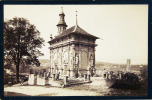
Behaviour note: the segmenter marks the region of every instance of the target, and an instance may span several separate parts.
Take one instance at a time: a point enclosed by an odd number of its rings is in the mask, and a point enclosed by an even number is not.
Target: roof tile
[[[63,32],[63,33],[56,36],[55,37],[53,40],[58,39],[56,38],[60,38],[69,34],[74,34],[72,33],[85,35],[98,39],[100,38],[90,34],[81,28],[77,25],[75,26],[73,26]],[[51,39],[51,41],[52,41],[52,40]]]

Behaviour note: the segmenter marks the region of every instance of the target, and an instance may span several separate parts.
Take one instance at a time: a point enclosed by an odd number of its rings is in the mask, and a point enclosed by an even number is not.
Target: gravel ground
[[[82,88],[81,87],[81,92],[77,87],[81,86],[82,85],[73,86],[65,88],[61,88],[46,86],[21,86],[20,84],[9,87],[5,87],[4,90],[6,96],[9,96],[10,93],[8,92],[12,92],[21,94],[23,94],[18,96],[20,96],[24,95],[35,96],[94,96],[101,95],[99,94],[95,91],[90,91],[87,89],[85,89],[89,87],[87,86],[97,86],[102,85],[100,84],[104,82],[99,83],[98,81],[94,81],[91,83],[84,84],[86,85]],[[16,93],[15,96],[17,96]]]
[[[12,92],[19,93],[31,96],[80,96],[87,95],[85,96],[93,95],[91,96],[96,95],[98,95],[94,92],[91,92],[83,90],[79,91],[80,90],[75,90],[63,88],[50,87],[38,86],[20,86],[18,87],[8,87],[3,90],[6,92]]]
[[[69,87],[63,88],[54,87],[48,86],[21,86],[20,84],[9,87],[4,87],[4,92],[5,96],[146,96],[147,94],[147,88],[143,89],[142,88],[137,90],[126,90],[118,89],[108,88],[106,84],[106,83],[102,77],[91,77],[92,83],[88,83],[79,85],[74,85]]]

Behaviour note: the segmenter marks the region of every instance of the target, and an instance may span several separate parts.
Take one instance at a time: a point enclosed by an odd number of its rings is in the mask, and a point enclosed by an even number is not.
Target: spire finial
[[[77,17],[77,13],[78,11],[76,9],[76,22],[75,29],[72,31],[75,32],[78,26]]]
[[[63,11],[63,7],[61,7],[62,12]]]
[[[63,7],[61,7],[61,13],[63,13]]]
[[[76,9],[76,25],[78,25],[77,18],[77,13],[78,11]]]

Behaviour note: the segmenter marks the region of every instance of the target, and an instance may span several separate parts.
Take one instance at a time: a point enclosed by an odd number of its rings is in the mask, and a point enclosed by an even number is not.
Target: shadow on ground
[[[4,92],[4,96],[31,96],[29,95],[23,94],[21,93],[9,92]]]

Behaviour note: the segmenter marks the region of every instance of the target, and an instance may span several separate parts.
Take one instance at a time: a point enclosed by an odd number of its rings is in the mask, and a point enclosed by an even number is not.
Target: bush
[[[141,79],[140,80],[143,85],[147,86],[147,84],[148,78],[147,80],[148,76],[148,74],[147,65],[146,67],[142,67],[140,70],[140,75]]]

